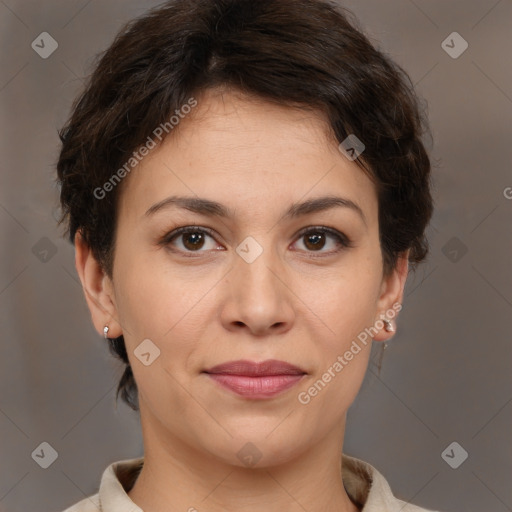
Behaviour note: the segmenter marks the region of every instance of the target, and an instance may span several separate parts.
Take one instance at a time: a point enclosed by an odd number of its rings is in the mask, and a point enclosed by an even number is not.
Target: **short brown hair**
[[[73,103],[71,116],[59,133],[62,146],[57,165],[62,215],[58,225],[67,220],[67,233],[72,244],[77,229],[108,276],[112,278],[117,205],[121,187],[116,187],[100,201],[94,194],[150,135],[192,96],[212,87],[225,86],[283,105],[315,110],[326,115],[333,134],[339,143],[353,134],[365,144],[365,150],[355,161],[377,186],[379,205],[379,231],[385,274],[392,271],[401,252],[410,249],[409,262],[413,268],[427,256],[428,244],[425,233],[433,208],[430,186],[431,163],[421,137],[430,131],[410,78],[402,68],[370,43],[351,12],[327,0],[170,0],[126,24],[108,49],[100,55],[82,93]],[[127,364],[117,391],[131,408],[138,409],[137,387],[128,361],[124,338],[110,339],[110,349]]]

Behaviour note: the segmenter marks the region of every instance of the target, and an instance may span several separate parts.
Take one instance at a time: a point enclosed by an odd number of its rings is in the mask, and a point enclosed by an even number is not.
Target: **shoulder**
[[[400,499],[394,495],[387,481],[381,473],[372,465],[360,459],[343,454],[342,465],[343,482],[348,493],[354,502],[358,504],[363,512],[438,512],[430,509],[426,509]]]
[[[64,510],[63,512],[101,512],[99,496],[99,493],[88,497],[76,503],[70,507]]]
[[[144,461],[143,457],[127,459],[111,463],[103,472],[98,492],[81,500],[63,511],[65,512],[142,512],[140,508],[136,506],[130,498],[127,493],[137,478]]]

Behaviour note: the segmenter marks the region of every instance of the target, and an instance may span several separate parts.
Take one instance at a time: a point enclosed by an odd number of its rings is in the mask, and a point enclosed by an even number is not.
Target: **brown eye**
[[[351,241],[343,234],[333,229],[325,227],[319,227],[315,228],[309,228],[303,231],[299,235],[299,240],[302,240],[306,252],[316,252],[327,255],[335,253],[344,248],[352,247]],[[327,246],[328,248],[330,244],[331,250],[321,251]]]
[[[193,226],[187,226],[175,230],[169,233],[161,240],[160,244],[168,247],[175,252],[182,253],[188,255],[195,253],[199,254],[213,250],[219,250],[219,246],[216,242],[212,232],[206,228],[200,228]],[[304,230],[298,235],[298,241],[302,242],[304,247],[303,251],[309,253],[318,253],[319,256],[323,255],[328,256],[336,253],[343,249],[353,247],[352,242],[342,233],[334,229],[321,226]],[[208,248],[208,239],[212,240]],[[328,250],[322,250],[327,247]]]
[[[316,250],[324,248],[325,243],[325,234],[314,233],[310,234],[304,235],[305,245],[308,249],[312,250]]]
[[[180,228],[168,234],[162,239],[161,244],[165,246],[171,246],[171,248],[183,253],[191,253],[195,252],[199,253],[208,251],[209,250],[214,250],[218,247],[212,235],[204,228],[199,229],[198,227],[186,227]],[[208,239],[212,240],[208,248]]]
[[[204,234],[200,232],[193,232],[189,233],[181,234],[183,244],[187,249],[194,250],[202,248],[204,244]]]

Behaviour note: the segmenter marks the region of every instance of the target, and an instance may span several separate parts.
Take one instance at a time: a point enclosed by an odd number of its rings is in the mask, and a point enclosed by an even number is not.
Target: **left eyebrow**
[[[228,218],[235,218],[235,211],[220,203],[203,198],[182,196],[171,196],[154,204],[145,212],[144,216],[149,217],[153,216],[157,212],[170,208],[174,206],[185,209],[198,214],[215,217]],[[363,211],[360,206],[353,201],[349,199],[336,196],[324,196],[315,198],[299,203],[293,203],[285,213],[281,216],[280,221],[296,218],[314,213],[320,212],[339,207],[347,208],[357,213],[366,226],[367,221]]]

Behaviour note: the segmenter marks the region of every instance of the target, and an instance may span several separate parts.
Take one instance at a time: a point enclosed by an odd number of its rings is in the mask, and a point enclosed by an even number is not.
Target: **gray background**
[[[436,211],[429,233],[432,251],[428,261],[408,281],[397,334],[388,344],[379,376],[377,365],[380,349],[375,351],[362,388],[349,413],[344,452],[370,462],[382,472],[396,495],[425,507],[450,512],[499,512],[512,510],[512,415],[511,350],[512,276],[510,266],[512,251],[511,193],[512,133],[512,1],[379,0],[343,1],[356,14],[368,36],[407,70],[426,102],[434,136],[433,150]],[[0,511],[60,511],[97,490],[102,471],[113,461],[143,455],[138,416],[119,401],[116,409],[113,394],[122,370],[93,328],[74,265],[74,250],[56,227],[58,192],[53,180],[59,145],[56,130],[62,126],[95,54],[105,49],[123,23],[159,2],[126,0],[55,0],[43,2],[0,0],[0,102],[1,106],[0,173],[0,331],[2,356],[0,360]],[[48,59],[42,59],[30,46],[42,31],[49,32],[60,46]],[[455,440],[469,453],[468,460],[453,470],[440,455]],[[455,30],[470,44],[460,57],[452,59],[440,44]],[[47,469],[42,469],[30,455],[44,441],[58,451],[58,459]]]

